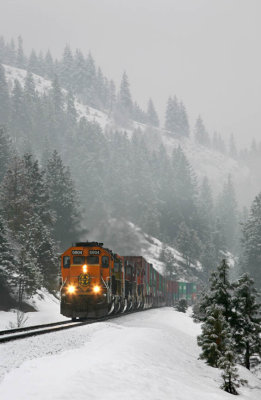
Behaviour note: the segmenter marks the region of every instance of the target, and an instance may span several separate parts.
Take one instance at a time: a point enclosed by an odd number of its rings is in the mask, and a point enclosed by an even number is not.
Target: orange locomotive
[[[149,263],[141,256],[120,256],[114,253],[109,249],[103,247],[103,243],[93,242],[81,242],[71,247],[62,254],[61,283],[61,314],[74,319],[78,318],[99,317],[114,313],[167,305],[173,305],[180,297],[179,283],[163,276],[153,268],[153,265]],[[187,299],[191,298],[193,293],[191,284],[182,282],[182,289],[186,288]],[[182,291],[182,299],[184,296],[185,291]]]
[[[66,250],[62,255],[62,275],[61,298],[61,313],[64,315],[73,319],[77,318],[96,317],[107,315],[115,308],[119,310],[124,307],[123,301],[124,295],[124,287],[123,283],[124,277],[124,270],[121,257],[115,254],[113,254],[111,250],[104,248],[102,243],[94,242],[80,242]]]

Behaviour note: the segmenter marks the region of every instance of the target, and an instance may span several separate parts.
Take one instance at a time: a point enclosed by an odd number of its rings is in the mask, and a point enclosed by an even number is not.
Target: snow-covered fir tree
[[[205,127],[202,119],[201,116],[199,116],[196,122],[194,131],[195,141],[200,144],[209,147],[210,145],[210,140],[209,135]]]
[[[220,388],[227,392],[234,395],[238,395],[237,388],[247,383],[247,381],[239,378],[238,369],[236,368],[235,361],[235,355],[232,349],[228,349],[230,350],[225,351],[224,355],[220,357],[218,364],[218,366],[222,371],[221,378],[222,376],[223,382]]]
[[[230,350],[232,343],[231,336],[230,327],[223,314],[224,308],[214,302],[206,308],[204,321],[202,325],[202,333],[197,337],[198,345],[202,348],[202,352],[200,355],[200,359],[206,360],[207,364],[213,367],[218,367],[221,357],[225,355],[226,351]]]
[[[250,278],[248,274],[243,274],[234,284],[233,305],[234,313],[232,323],[233,331],[233,335],[235,342],[235,349],[238,355],[238,359],[242,365],[243,365],[249,370],[251,366],[251,358],[255,355],[257,359],[261,357],[261,319],[260,315],[261,309],[261,303],[257,302],[258,298],[257,291],[254,287],[254,280]]]
[[[6,125],[8,121],[9,117],[9,112],[10,108],[9,107],[9,100],[10,102],[8,86],[5,76],[5,71],[2,65],[0,63],[0,126]]]
[[[261,192],[255,199],[252,204],[247,222],[243,225],[243,237],[242,241],[243,245],[243,254],[241,262],[242,270],[249,273],[253,278],[255,283],[255,287],[259,290],[261,289],[261,267],[260,263],[261,257]]]
[[[229,175],[226,182],[224,184],[222,192],[219,196],[217,206],[217,214],[219,217],[222,225],[222,232],[225,242],[229,251],[235,251],[235,247],[237,242],[238,242],[237,238],[239,233],[238,214],[238,210],[235,192],[234,187],[231,176]]]
[[[152,100],[153,99],[149,99],[148,103],[147,112],[147,122],[151,125],[157,127],[159,126],[159,119]]]
[[[15,253],[14,249],[9,240],[8,233],[5,220],[4,220],[2,211],[0,209],[0,288],[7,287],[9,286],[11,281],[15,274],[15,269],[17,261],[15,257]]]
[[[49,203],[51,208],[55,213],[55,220],[53,228],[54,230],[54,236],[62,248],[69,245],[77,240],[78,236],[81,231],[80,216],[78,194],[75,189],[69,169],[65,167],[57,151],[54,151],[47,163],[45,178],[45,185],[48,191],[50,201]]]
[[[217,268],[217,270],[212,273],[209,282],[209,287],[207,291],[202,295],[200,302],[199,309],[203,316],[203,320],[205,319],[204,315],[206,308],[210,306],[211,304],[215,304],[221,308],[224,316],[227,322],[230,322],[232,317],[232,300],[231,302],[232,294],[232,285],[229,279],[229,266],[224,258],[221,263]]]

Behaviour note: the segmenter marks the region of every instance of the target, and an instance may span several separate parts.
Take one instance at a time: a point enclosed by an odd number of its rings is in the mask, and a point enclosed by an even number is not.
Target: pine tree
[[[34,48],[31,52],[28,62],[28,70],[36,74],[40,74],[39,66],[38,63],[38,59],[35,51]]]
[[[159,119],[154,106],[152,99],[149,99],[148,103],[147,112],[147,120],[150,125],[157,127],[159,126]]]
[[[186,226],[185,222],[182,222],[179,227],[178,235],[175,242],[178,249],[182,254],[186,261],[187,266],[190,266],[192,262],[199,258],[201,253],[202,247],[202,245],[199,238],[197,234],[194,229],[190,229]]]
[[[135,121],[140,122],[145,124],[147,122],[147,118],[146,114],[135,101],[132,106],[132,117]]]
[[[19,243],[19,249],[14,277],[11,283],[13,290],[17,294],[18,306],[21,311],[22,305],[25,297],[30,297],[37,292],[36,291],[42,287],[42,277],[36,258],[33,257],[32,252],[34,248],[34,244],[31,240],[28,229],[26,228],[24,232],[20,231],[16,236]]]
[[[196,177],[183,151],[180,146],[178,148],[174,149],[172,154],[173,182],[173,190],[175,190],[175,204],[176,210],[175,212],[178,217],[175,223],[179,225],[181,222],[185,222],[188,227],[196,230],[197,226],[197,182]]]
[[[86,79],[84,89],[85,87],[84,93],[84,97],[87,104],[91,106],[96,106],[96,97],[95,93],[96,81],[96,68],[94,60],[91,54],[92,53],[89,53],[85,63],[86,67]]]
[[[60,157],[55,150],[47,163],[45,180],[50,199],[50,207],[55,212],[56,218],[54,225],[54,236],[62,247],[67,246],[71,243],[76,241],[81,231],[79,208],[78,194],[75,189],[70,173],[69,169],[64,166]]]
[[[4,68],[0,63],[0,127],[7,124],[8,123],[9,115],[9,111],[10,103],[8,87],[5,77],[5,72]]]
[[[248,369],[250,369],[250,363],[252,355],[257,355],[261,356],[261,319],[260,314],[261,308],[261,304],[257,302],[257,292],[254,286],[254,280],[250,278],[248,274],[243,274],[234,285],[234,297],[233,295],[234,317],[232,323],[234,333],[233,334],[235,341],[235,348],[241,363]]]
[[[235,365],[235,357],[234,352],[230,349],[229,348],[219,360],[218,365],[219,368],[223,370],[221,376],[223,379],[223,383],[220,388],[227,392],[234,395],[238,395],[237,388],[241,385],[245,384],[248,382],[245,380],[239,379],[238,370]]]
[[[52,81],[53,81],[54,77],[54,63],[52,55],[50,51],[51,50],[48,50],[45,56],[44,61],[44,76]]]
[[[206,313],[204,321],[202,325],[202,333],[198,337],[198,345],[202,348],[202,352],[200,355],[200,359],[206,360],[207,364],[213,367],[218,367],[220,359],[231,346],[231,338],[230,327],[223,314],[223,308],[215,303],[214,303],[206,308]]]
[[[210,145],[210,139],[203,122],[202,118],[199,116],[196,122],[195,129],[195,134],[194,132],[195,137],[195,141],[200,144],[209,147]]]
[[[183,137],[189,137],[190,131],[189,125],[188,118],[185,106],[184,105],[182,102],[180,102],[179,107],[179,111],[180,129],[180,136]]]
[[[38,286],[43,285],[50,290],[55,290],[58,286],[58,282],[59,266],[57,260],[57,248],[53,238],[53,233],[47,225],[44,225],[40,217],[36,215],[29,219],[29,221],[26,228],[28,240],[31,244],[30,253],[32,260],[35,260],[34,270],[31,272],[38,275]]]
[[[120,86],[119,97],[119,105],[121,109],[124,113],[126,117],[126,118],[130,118],[132,114],[132,110],[133,106],[131,95],[129,87],[129,83],[128,78],[126,72],[124,72],[122,78]]]
[[[24,69],[26,66],[26,58],[24,54],[23,45],[23,41],[21,36],[19,36],[18,39],[17,57],[16,62],[16,67]]]
[[[10,282],[11,278],[14,276],[16,263],[15,254],[14,248],[11,245],[8,238],[8,231],[1,210],[0,215],[0,288],[4,286],[7,287]]]
[[[229,148],[229,154],[232,158],[236,159],[237,157],[237,150],[235,141],[234,136],[233,134],[230,135]]]
[[[260,266],[261,254],[261,192],[255,199],[252,204],[247,222],[243,225],[243,237],[242,241],[243,245],[243,255],[241,263],[243,271],[249,272],[253,278],[255,283],[255,287],[259,290],[261,289],[261,276],[260,272],[261,268]]]
[[[217,213],[222,223],[222,231],[224,238],[225,243],[228,249],[232,251],[234,250],[237,242],[238,232],[239,227],[238,224],[238,219],[237,204],[235,192],[232,180],[230,175],[229,175],[226,182],[224,183],[223,190],[220,196],[219,196],[217,208]]]
[[[24,105],[23,90],[18,80],[15,78],[11,99],[11,111],[10,126],[10,130],[14,143],[17,148],[24,148],[24,144],[26,140],[27,130],[27,125],[26,116],[24,110]]]
[[[165,129],[178,136],[180,131],[179,114],[179,105],[176,97],[172,98],[173,97],[169,97],[167,104],[166,112],[165,117]]]
[[[73,78],[74,66],[74,62],[71,50],[69,45],[67,44],[64,50],[62,60],[60,66],[60,73],[59,75],[62,86],[70,90],[74,89],[73,88]]]
[[[227,322],[230,322],[233,316],[231,299],[232,293],[232,286],[229,280],[229,266],[224,258],[221,263],[218,267],[216,271],[212,273],[209,282],[209,288],[207,292],[201,297],[200,306],[199,305],[200,311],[204,315],[206,308],[213,304],[217,305],[223,310],[223,314]]]
[[[9,162],[12,155],[12,150],[10,138],[8,136],[4,128],[0,127],[0,185],[2,181],[6,172],[8,165]]]
[[[84,100],[83,98],[84,90],[86,86],[88,78],[86,63],[82,52],[78,49],[77,48],[74,59],[73,80],[73,86],[78,96],[80,96],[80,99]]]
[[[180,299],[175,308],[176,308],[177,311],[181,312],[186,313],[188,307],[187,300],[185,299]]]

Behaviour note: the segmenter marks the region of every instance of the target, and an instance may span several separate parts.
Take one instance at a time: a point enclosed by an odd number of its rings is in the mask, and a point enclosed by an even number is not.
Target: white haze
[[[27,53],[33,46],[37,51],[50,49],[54,56],[60,56],[65,43],[69,43],[73,49],[80,48],[86,53],[90,49],[95,59],[106,74],[118,83],[124,70],[128,73],[133,96],[145,109],[148,96],[152,97],[163,121],[167,96],[175,94],[184,101],[193,126],[196,115],[201,114],[211,134],[215,129],[225,137],[233,133],[241,144],[249,144],[253,137],[261,140],[261,120],[260,107],[261,85],[261,60],[259,48],[261,33],[261,0],[95,0],[0,0],[0,33],[8,39],[22,35]]]

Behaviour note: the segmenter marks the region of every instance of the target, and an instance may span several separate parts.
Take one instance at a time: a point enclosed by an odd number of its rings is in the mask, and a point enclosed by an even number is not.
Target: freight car
[[[80,242],[66,250],[61,257],[61,314],[73,319],[105,316],[109,314],[175,304],[181,298],[185,298],[191,301],[195,300],[197,289],[195,283],[178,282],[163,276],[149,263],[142,256],[121,256],[114,253],[109,249],[103,247],[103,243],[93,242]]]

